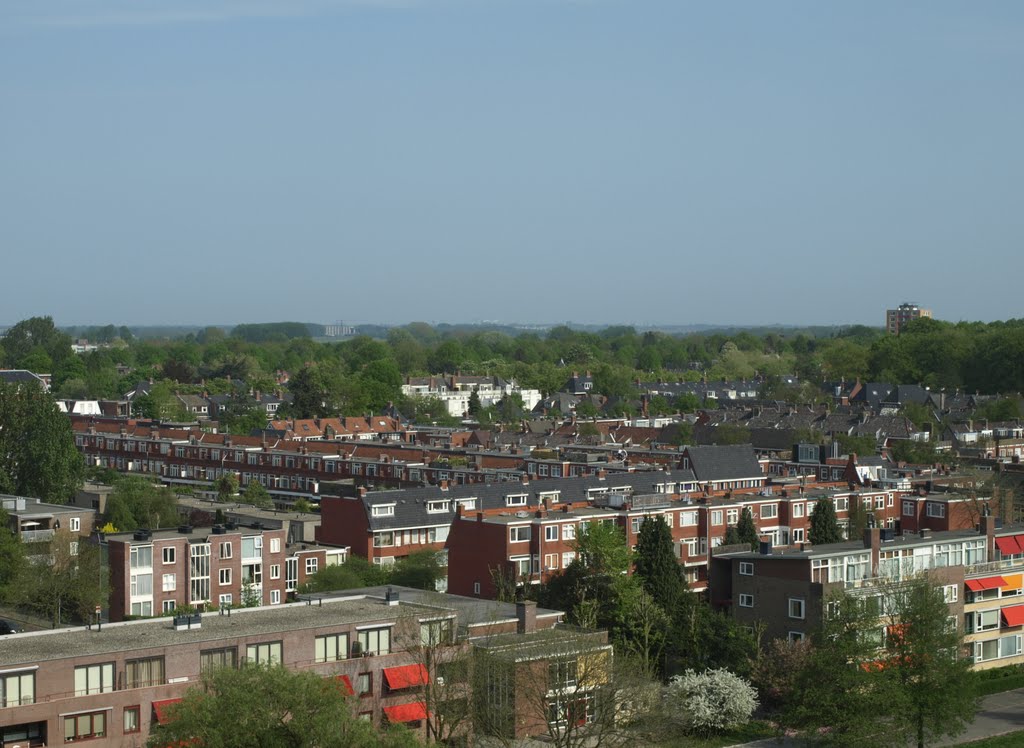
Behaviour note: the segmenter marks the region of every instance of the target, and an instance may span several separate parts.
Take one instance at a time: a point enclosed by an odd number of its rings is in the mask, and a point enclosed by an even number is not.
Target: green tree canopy
[[[210,748],[413,748],[419,744],[412,734],[401,727],[379,732],[371,723],[356,718],[345,694],[336,681],[309,671],[292,671],[279,666],[246,665],[240,668],[216,668],[204,672],[202,686],[190,689],[180,703],[172,706],[167,723],[153,726],[148,744],[152,748],[161,748],[165,746],[198,744]]]
[[[80,486],[85,463],[75,445],[70,420],[58,410],[52,397],[33,384],[13,385],[0,384],[0,492],[38,498],[53,503],[66,503]]]
[[[114,482],[114,489],[108,497],[105,509],[104,520],[113,524],[120,531],[130,531],[141,528],[151,529],[173,527],[178,524],[177,499],[170,488],[156,484],[143,477],[137,476],[120,476]]]
[[[274,502],[266,488],[257,480],[251,479],[238,499],[243,503],[248,504],[261,509],[272,509],[274,506]]]
[[[838,522],[833,501],[827,497],[817,501],[811,514],[808,541],[816,545],[840,542],[843,540],[843,534]]]
[[[744,507],[737,524],[736,529],[739,542],[749,544],[752,550],[757,550],[760,538],[749,507]]]
[[[663,519],[659,516],[646,518],[642,525],[638,536],[635,554],[635,572],[647,592],[663,610],[673,611],[678,602],[679,598],[687,589],[687,584],[678,560],[675,556],[671,531]]]

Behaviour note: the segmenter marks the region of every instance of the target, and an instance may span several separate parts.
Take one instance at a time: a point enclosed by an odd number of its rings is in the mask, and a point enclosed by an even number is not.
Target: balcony
[[[55,530],[50,529],[45,529],[41,530],[29,530],[21,531],[20,536],[23,543],[48,542],[53,538]]]
[[[968,565],[964,567],[964,572],[966,578],[977,574],[988,574],[995,572],[1014,569],[1017,570],[1024,570],[1024,558],[1018,558],[1016,559],[1006,559],[979,564]]]

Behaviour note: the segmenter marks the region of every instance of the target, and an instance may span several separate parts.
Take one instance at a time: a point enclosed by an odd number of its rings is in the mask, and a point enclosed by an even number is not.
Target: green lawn
[[[967,743],[959,744],[973,748],[1017,748],[1024,745],[1024,731],[1017,731],[1003,735],[979,740]]]

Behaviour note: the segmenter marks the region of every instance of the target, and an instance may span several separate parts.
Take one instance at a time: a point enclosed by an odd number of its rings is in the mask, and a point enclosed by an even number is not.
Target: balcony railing
[[[51,529],[46,529],[44,530],[26,530],[21,532],[20,534],[22,541],[26,543],[39,542],[45,542],[52,539],[55,531]]]
[[[1018,559],[1005,559],[979,564],[965,566],[964,570],[965,576],[970,576],[976,574],[983,574],[1010,569],[1020,569],[1024,570],[1024,558]]]

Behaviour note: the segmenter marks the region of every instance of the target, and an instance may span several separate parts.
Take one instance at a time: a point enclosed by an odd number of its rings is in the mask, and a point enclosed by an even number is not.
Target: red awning
[[[152,707],[155,714],[157,722],[160,724],[166,724],[168,720],[168,707],[174,704],[181,702],[182,698],[174,698],[170,699],[152,701]]]
[[[383,674],[386,682],[389,689],[396,690],[424,685],[428,682],[429,678],[426,667],[422,664],[410,665],[383,669]]]
[[[966,586],[972,591],[976,592],[988,589],[995,589],[1003,586],[1007,583],[1000,575],[994,577],[990,577],[966,581]]]
[[[1012,627],[1024,625],[1024,605],[1017,605],[1001,609],[1002,617],[1007,627]]]
[[[348,675],[336,675],[336,681],[342,685],[347,695],[351,696],[355,694],[354,689],[350,679]]]
[[[413,703],[391,706],[384,706],[384,712],[389,722],[394,723],[405,723],[427,719],[428,713],[424,702],[413,702]]]
[[[1002,555],[1006,556],[1019,554],[1021,553],[1021,549],[1015,536],[1010,536],[1006,537],[999,537],[995,538],[995,543]]]

